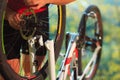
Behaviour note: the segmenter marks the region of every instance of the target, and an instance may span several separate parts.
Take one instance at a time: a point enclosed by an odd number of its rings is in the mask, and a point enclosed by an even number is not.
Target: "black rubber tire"
[[[78,44],[79,50],[78,65],[78,74],[81,75],[82,75],[84,71],[82,65],[82,55],[81,51],[84,44],[86,44],[87,41],[92,41],[90,42],[95,43],[94,40],[99,42],[101,47],[102,47],[103,35],[103,31],[102,27],[103,29],[101,15],[100,11],[98,7],[94,5],[90,5],[84,12],[81,18],[81,19],[78,30],[79,36],[80,40],[79,38]],[[87,16],[89,15],[87,14],[91,12],[94,12],[96,14],[97,22],[97,26],[94,26],[94,31],[95,31],[94,35],[95,39],[87,36],[86,33],[86,26],[88,18],[89,17],[91,16]],[[89,73],[89,77],[88,75],[84,76],[84,79],[87,80],[85,79],[91,80],[95,75],[99,65],[101,56],[101,52],[102,48],[101,49],[98,53],[96,60],[95,58],[96,61],[94,65],[93,63],[93,67],[90,74]],[[94,46],[94,50],[96,47],[97,46]],[[96,31],[97,29],[98,31],[99,32]],[[93,48],[92,45],[91,47]]]
[[[48,72],[47,74],[48,70],[48,60],[39,72],[38,70],[38,73],[36,73],[36,77],[32,78],[23,77],[15,73],[7,62],[6,60],[7,60],[4,52],[3,45],[4,45],[3,42],[3,34],[4,36],[3,32],[4,26],[3,28],[4,19],[5,9],[7,4],[7,0],[0,0],[0,72],[2,76],[3,76],[5,80],[45,80],[46,76],[47,78]],[[55,45],[54,43],[55,47],[55,59],[56,61],[59,55],[59,51],[60,52],[64,36],[65,31],[66,17],[66,10],[65,5],[61,5],[63,6],[58,6],[58,16],[59,14],[58,20],[59,18],[58,22],[57,35],[56,33]]]

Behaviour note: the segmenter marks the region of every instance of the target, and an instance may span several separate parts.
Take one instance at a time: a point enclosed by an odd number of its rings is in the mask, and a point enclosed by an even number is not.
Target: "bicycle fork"
[[[45,45],[48,51],[48,59],[49,69],[49,73],[50,75],[49,74],[50,80],[56,80],[55,69],[55,61],[54,48],[54,41],[52,40],[47,40],[45,43]]]
[[[30,65],[31,73],[33,73],[37,71],[37,62],[35,63],[36,58],[35,55],[36,50],[35,45],[35,43],[36,37],[34,37],[28,40],[29,46],[29,51],[30,61]]]
[[[39,64],[38,66],[38,62],[36,58],[36,54],[35,56],[36,52],[35,43],[38,38],[39,40],[39,45],[42,46],[43,46],[43,39],[41,35],[40,36],[36,36],[31,38],[28,40],[29,47],[29,51],[30,55],[29,53],[30,57],[30,65],[31,73],[35,73],[37,71]]]

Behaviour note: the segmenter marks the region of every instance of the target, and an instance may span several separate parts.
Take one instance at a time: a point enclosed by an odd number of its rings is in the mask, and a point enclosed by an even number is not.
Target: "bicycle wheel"
[[[36,75],[34,77],[30,77],[22,76],[14,72],[14,71],[7,62],[7,59],[5,55],[5,51],[4,46],[7,46],[3,44],[5,43],[4,42],[3,38],[4,34],[3,32],[4,28],[3,23],[4,25],[4,15],[7,2],[7,0],[1,0],[0,3],[1,1],[0,6],[0,38],[1,36],[0,41],[0,72],[2,76],[3,76],[5,80],[46,80],[44,79],[48,76],[46,75],[50,75],[48,73],[48,59],[46,62],[43,66],[41,70],[34,74]],[[64,36],[63,37],[65,30],[65,26],[66,16],[66,12],[65,5],[60,6],[62,5],[55,6],[57,5],[53,5],[48,8],[51,9],[52,7],[52,11],[48,12],[52,14],[49,15],[49,21],[53,20],[55,22],[53,23],[51,22],[50,25],[50,27],[52,26],[56,27],[55,29],[54,36],[56,37],[52,37],[52,39],[55,38],[54,41],[55,45],[54,43],[55,49],[55,60],[57,60],[62,44]],[[51,24],[54,24],[55,25],[51,25]],[[55,19],[57,20],[54,20]]]
[[[95,75],[99,65],[101,56],[102,45],[103,37],[102,23],[100,10],[99,9],[98,7],[94,5],[90,5],[84,12],[81,19],[78,30],[79,34],[78,46],[79,50],[78,65],[78,73],[80,77],[82,80],[85,79],[92,79]]]

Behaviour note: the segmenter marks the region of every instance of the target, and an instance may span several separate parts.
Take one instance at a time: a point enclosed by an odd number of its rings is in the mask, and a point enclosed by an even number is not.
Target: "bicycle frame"
[[[52,40],[47,40],[45,43],[45,45],[48,51],[48,58],[49,72],[50,76],[49,74],[50,80],[66,80],[68,74],[70,77],[70,79],[68,80],[80,80],[84,79],[85,76],[89,70],[92,64],[94,64],[95,60],[93,60],[97,58],[94,58],[98,56],[96,56],[99,51],[101,48],[100,44],[97,42],[96,41],[96,46],[97,46],[93,54],[94,54],[84,70],[82,74],[83,75],[78,75],[78,54],[79,56],[78,51],[79,51],[77,46],[79,38],[79,34],[77,33],[67,33],[68,37],[69,35],[69,39],[68,46],[66,52],[64,56],[64,60],[62,62],[60,66],[60,70],[59,70],[56,78],[55,67],[55,60],[54,45],[54,41]],[[31,59],[32,61],[31,60],[31,65],[33,64],[35,59],[35,56],[34,51],[35,53],[34,43],[36,38],[39,38],[39,43],[42,47],[43,43],[41,35],[40,37],[34,37],[28,41],[30,49],[30,53],[32,57]],[[37,67],[33,65],[31,69],[33,68],[32,72],[33,72],[37,71],[35,70],[36,68],[34,67]],[[82,49],[82,54],[83,56],[84,52]],[[72,69],[70,72],[70,68]]]
[[[77,55],[79,54],[74,51],[76,47],[76,43],[77,35],[79,34],[74,34],[76,33],[72,34],[71,35],[71,36],[68,46],[65,56],[65,57],[61,65],[61,67],[60,71],[59,71],[57,76],[57,80],[66,80],[67,75],[68,73],[69,67],[71,62],[73,61],[74,64],[76,61],[76,57],[79,57]],[[54,46],[51,48],[52,41],[48,41],[50,42],[48,43],[49,42],[45,43],[47,48],[49,52],[48,54],[49,54],[48,58],[49,56],[49,63],[50,61],[49,66],[51,66],[49,68],[50,70],[48,71],[52,71],[50,73],[50,80],[55,80],[56,79],[54,75],[53,75],[55,72],[56,71],[52,69],[55,69],[55,65],[53,65],[55,59],[54,56],[54,47],[53,49]],[[77,65],[73,66],[77,69]],[[54,67],[51,68],[52,65]],[[51,46],[48,46],[49,45]]]
[[[59,71],[57,75],[57,79],[55,75],[55,69],[54,71],[55,67],[55,64],[52,63],[56,62],[53,60],[55,60],[54,55],[54,47],[53,49],[54,45],[51,50],[51,43],[53,41],[49,41],[50,43],[46,43],[46,45],[50,45],[49,47],[47,46],[46,46],[49,51],[48,55],[49,54],[48,58],[49,56],[49,60],[51,60],[49,64],[50,68],[49,66],[50,71],[49,69],[50,73],[49,71],[50,75],[50,80],[66,80],[68,74],[70,77],[70,79],[68,80],[83,80],[85,76],[89,70],[92,64],[94,64],[94,62],[96,58],[95,58],[101,48],[101,45],[100,47],[99,43],[96,42],[96,46],[97,46],[93,54],[94,54],[89,62],[85,68],[82,74],[83,75],[78,75],[78,62],[77,64],[78,58],[78,54],[79,56],[78,52],[77,41],[79,39],[79,35],[76,33],[68,33],[70,37],[69,42],[65,55],[64,60],[63,60]],[[70,68],[72,68],[71,72],[70,73]],[[52,65],[52,69],[51,67]]]
[[[61,68],[57,77],[59,80],[66,80],[67,74],[70,74],[68,73],[69,72],[69,67],[72,66],[72,67],[77,69],[77,66],[76,65],[71,65],[71,62],[74,64],[75,64],[78,56],[78,53],[75,52],[75,49],[76,49],[76,42],[78,38],[78,34],[75,33],[70,33],[70,39],[69,40],[68,46],[65,54],[65,57],[61,66]],[[69,34],[69,33],[68,33]],[[73,66],[74,66],[74,67]]]

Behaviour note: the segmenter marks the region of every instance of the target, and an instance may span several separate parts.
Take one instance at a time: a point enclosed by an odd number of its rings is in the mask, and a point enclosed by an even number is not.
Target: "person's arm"
[[[76,0],[48,0],[48,3],[53,4],[60,5],[64,5],[74,1]]]
[[[24,0],[25,4],[29,6],[33,9],[38,9],[46,5],[47,4],[51,4],[60,5],[64,5],[74,1],[76,0]]]

